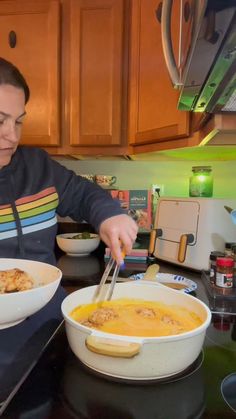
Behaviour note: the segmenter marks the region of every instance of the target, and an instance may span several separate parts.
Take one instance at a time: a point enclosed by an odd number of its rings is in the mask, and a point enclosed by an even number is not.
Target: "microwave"
[[[179,2],[179,34],[171,32],[171,19],[175,19],[173,11],[173,0],[162,0],[161,21],[162,45],[167,68],[174,87],[180,89],[180,94],[178,106],[180,110],[188,111],[214,113],[221,112],[236,112],[236,0],[192,0]],[[173,36],[178,36],[178,53],[175,55],[173,46],[174,42]]]

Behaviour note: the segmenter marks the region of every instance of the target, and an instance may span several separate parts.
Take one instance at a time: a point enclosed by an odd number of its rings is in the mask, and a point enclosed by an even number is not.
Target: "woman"
[[[0,257],[23,258],[55,263],[54,249],[57,230],[57,221],[56,214],[63,216],[69,216],[76,221],[86,220],[94,227],[108,247],[119,264],[123,262],[121,251],[121,243],[124,247],[126,252],[130,252],[137,233],[137,225],[129,216],[125,214],[116,201],[102,188],[77,175],[50,158],[46,152],[37,148],[23,147],[18,146],[20,140],[22,124],[26,114],[25,107],[31,93],[22,73],[11,63],[0,57]]]

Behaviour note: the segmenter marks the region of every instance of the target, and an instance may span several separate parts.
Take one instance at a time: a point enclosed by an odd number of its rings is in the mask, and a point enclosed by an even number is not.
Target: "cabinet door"
[[[122,118],[123,80],[122,76],[123,66],[123,41],[124,15],[123,0],[72,0],[70,21],[71,29],[70,67],[68,76],[70,93],[70,146],[116,146],[122,144],[122,132],[123,122]]]
[[[158,4],[157,0],[132,0],[132,7],[131,32],[130,48],[131,46],[130,57],[129,96],[129,124],[128,131],[129,143],[135,145],[148,144],[166,141],[171,139],[175,140],[187,136],[189,132],[189,117],[187,113],[177,110],[177,105],[179,93],[172,86],[167,70],[162,50],[161,33],[161,29],[160,24],[157,20],[156,15]],[[175,9],[173,14],[172,23],[172,35],[174,39],[174,47],[178,46],[179,22],[177,5],[178,0],[174,2]]]
[[[58,145],[60,141],[59,136],[59,9],[60,5],[57,0],[39,1],[34,1],[18,0],[16,1],[0,1],[0,55],[14,64],[18,67],[25,77],[30,88],[31,94],[29,102],[26,106],[27,115],[24,123],[21,143],[24,144],[44,146]],[[16,38],[16,43],[15,47],[9,45],[9,35],[12,30],[15,34]]]

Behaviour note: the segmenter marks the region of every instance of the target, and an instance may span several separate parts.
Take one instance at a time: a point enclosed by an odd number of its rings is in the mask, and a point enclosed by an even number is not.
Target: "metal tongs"
[[[93,297],[93,302],[104,300],[110,300],[112,296],[116,282],[120,269],[120,265],[118,265],[115,261],[112,256],[111,256],[104,272],[100,282],[96,288]],[[114,272],[111,280],[110,285],[107,290],[105,297],[103,297],[104,293],[104,286],[109,276],[110,272],[114,266],[115,264]]]

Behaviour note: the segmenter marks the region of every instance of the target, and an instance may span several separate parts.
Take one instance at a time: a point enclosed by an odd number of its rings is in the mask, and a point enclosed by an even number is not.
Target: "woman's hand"
[[[125,214],[121,214],[109,218],[102,222],[99,229],[99,234],[101,238],[110,249],[112,255],[118,264],[122,264],[124,262],[123,258],[122,249],[126,255],[131,252],[133,244],[137,238],[138,227],[134,220],[129,216]]]

